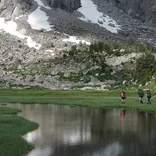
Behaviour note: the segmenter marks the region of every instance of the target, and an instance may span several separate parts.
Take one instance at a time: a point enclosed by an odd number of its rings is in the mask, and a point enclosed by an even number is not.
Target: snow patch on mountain
[[[43,7],[47,9],[52,9],[49,7],[44,5],[42,1],[40,0],[33,0],[36,1],[39,6],[42,7]]]
[[[48,20],[49,18],[43,10],[41,10],[41,6],[42,7],[49,9],[52,9],[49,7],[43,6],[45,5],[41,2],[43,1],[37,0],[35,0],[39,6],[38,7],[37,9],[28,16],[28,20],[27,21],[30,25],[32,29],[40,30],[43,29],[47,31],[51,31],[53,26],[49,24]]]
[[[15,20],[18,20],[24,16],[25,15],[19,15],[21,16],[17,16],[16,15]]]
[[[43,12],[39,6],[37,9],[28,16],[28,20],[27,21],[31,26],[32,29],[41,30],[41,29],[45,29],[47,31],[51,31],[52,29],[51,27],[53,26],[49,25],[48,18],[49,18],[44,11]]]
[[[103,15],[103,13],[98,11],[97,6],[90,0],[81,0],[82,7],[77,10],[82,14],[83,14],[83,17],[79,17],[79,19],[84,21],[98,24],[100,26],[105,28],[109,31],[113,33],[118,33],[118,30],[122,30],[121,29],[120,25],[117,24],[115,20],[114,20],[110,17],[106,15]]]
[[[45,50],[45,52],[51,56],[54,56],[55,54],[53,50],[49,49]]]
[[[4,18],[0,18],[0,30],[3,30],[8,33],[12,35],[22,39],[26,39],[27,45],[28,46],[31,48],[40,49],[41,45],[32,40],[33,39],[29,36],[24,35],[22,34],[18,31],[17,30],[17,24],[13,21],[5,21],[5,20]]]
[[[70,38],[64,39],[62,40],[65,42],[69,42],[78,44],[81,43],[88,45],[92,44],[91,43],[87,41],[83,40],[80,40],[78,39],[74,36],[67,36]]]

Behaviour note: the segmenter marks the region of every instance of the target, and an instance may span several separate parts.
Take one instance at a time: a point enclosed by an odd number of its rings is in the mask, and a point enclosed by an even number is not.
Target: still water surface
[[[25,135],[24,138],[29,142],[35,145],[35,149],[30,152],[25,156],[156,156],[156,119],[155,115],[134,110],[112,109],[97,109],[78,107],[61,106],[53,105],[30,105],[12,104],[8,107],[12,107],[22,109],[23,112],[18,114],[29,120],[34,121],[40,124],[40,128],[36,130]]]

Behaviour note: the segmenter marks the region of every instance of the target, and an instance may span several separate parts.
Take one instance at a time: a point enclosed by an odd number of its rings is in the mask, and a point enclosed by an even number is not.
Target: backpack
[[[138,92],[139,96],[143,97],[144,95],[144,93],[140,88]]]
[[[147,90],[146,94],[147,98],[151,98],[151,94],[149,90]]]

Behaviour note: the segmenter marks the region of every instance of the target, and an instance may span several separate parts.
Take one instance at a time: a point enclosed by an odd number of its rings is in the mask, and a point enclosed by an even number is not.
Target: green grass
[[[7,115],[5,114],[9,115],[18,114],[16,113],[21,112],[21,110],[12,108],[13,109],[5,107],[0,107],[0,115],[4,114]],[[2,105],[6,106],[3,104],[2,104]]]
[[[33,147],[32,145],[27,143],[26,140],[23,139],[22,136],[30,131],[36,130],[35,129],[39,126],[37,123],[31,122],[21,117],[14,115],[15,114],[16,114],[21,111],[17,109],[15,109],[4,107],[0,107],[0,156],[19,156],[23,155],[27,153],[31,150],[33,149]]]
[[[0,97],[5,97],[7,99],[13,96],[18,97],[16,96],[27,97],[38,97],[36,96],[45,97],[74,97],[72,96],[79,97],[77,96],[82,97],[90,96],[93,97],[102,96],[117,97],[119,96],[119,92],[123,90],[122,89],[118,90],[104,91],[98,91],[90,90],[86,91],[76,90],[36,90],[30,89],[20,90],[2,89],[0,91]],[[128,96],[137,96],[135,90],[128,90],[126,91]],[[2,102],[1,100],[0,98],[0,102]]]
[[[128,90],[126,91],[127,99],[125,100],[126,104],[121,104],[121,102],[119,94],[121,90],[107,91],[108,92],[100,91],[90,91],[70,90],[64,90],[66,91],[58,90],[53,91],[49,90],[23,90],[19,91],[11,90],[0,90],[0,103],[12,103],[33,104],[54,104],[63,105],[76,106],[93,107],[98,108],[96,107],[109,108],[132,108],[150,112],[155,113],[156,113],[156,99],[153,98],[151,99],[152,105],[148,105],[146,104],[146,100],[144,97],[144,104],[140,104],[139,102],[138,95],[135,90]]]

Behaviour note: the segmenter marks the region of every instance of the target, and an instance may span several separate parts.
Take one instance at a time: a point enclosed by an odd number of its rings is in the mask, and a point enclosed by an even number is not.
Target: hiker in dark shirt
[[[143,103],[143,100],[142,100],[144,96],[144,94],[143,90],[139,89],[138,91],[139,99],[140,103]]]
[[[151,94],[150,90],[147,90],[146,92],[147,104],[151,104],[150,97],[151,99]]]

